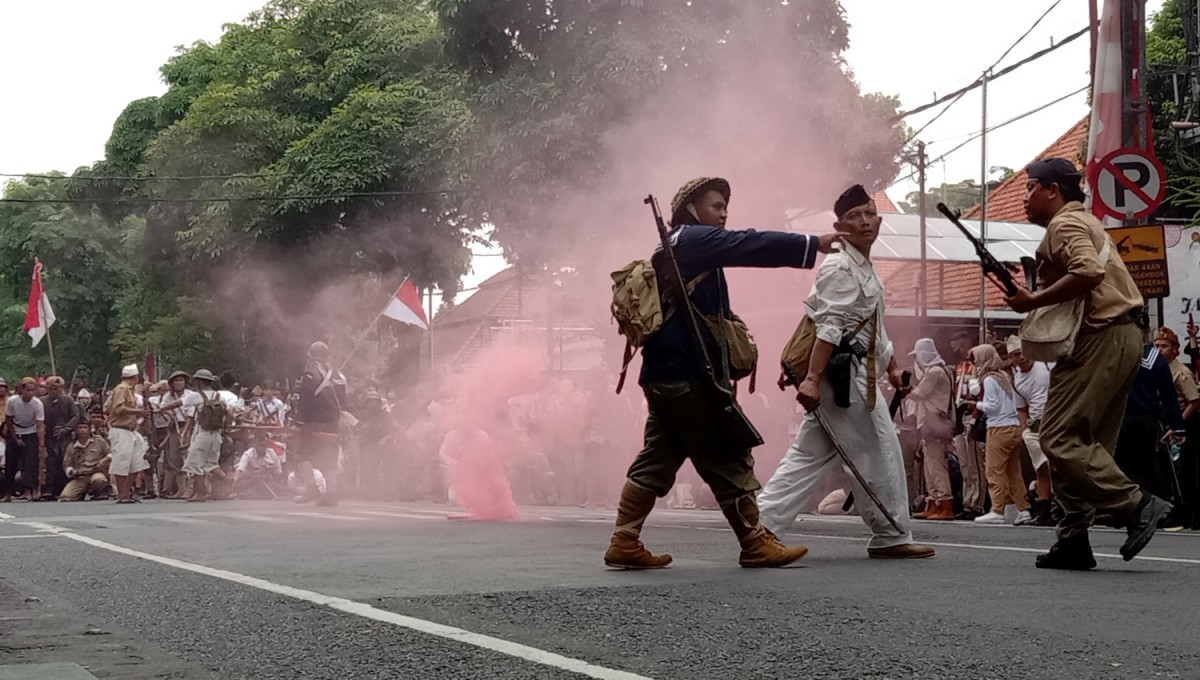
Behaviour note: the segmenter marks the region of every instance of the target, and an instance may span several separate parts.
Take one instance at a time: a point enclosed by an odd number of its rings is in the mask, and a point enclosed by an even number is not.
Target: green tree
[[[66,198],[67,186],[65,175],[53,174],[51,178],[31,178],[22,182],[10,182],[5,188],[6,202],[0,203],[0,309],[4,309],[0,345],[0,370],[7,376],[32,373],[47,374],[50,370],[47,341],[31,351],[29,337],[23,332],[23,319],[27,304],[34,258],[39,258],[44,266],[44,285],[58,320],[52,328],[58,371],[69,379],[78,368],[81,376],[95,378],[118,360],[108,346],[117,321],[112,309],[132,266],[122,255],[119,232],[98,215],[75,212],[67,203],[55,202]]]
[[[1147,64],[1149,72],[1147,91],[1151,111],[1156,154],[1165,167],[1169,191],[1165,201],[1156,213],[1159,217],[1200,219],[1200,159],[1195,139],[1188,140],[1196,131],[1185,132],[1173,130],[1172,121],[1200,121],[1200,104],[1189,93],[1198,76],[1189,65],[1187,42],[1177,0],[1167,0],[1152,17],[1146,39]],[[1195,16],[1195,1],[1185,3],[1189,8],[1189,16]],[[1175,101],[1177,85],[1182,101]]]
[[[174,329],[212,311],[207,329],[229,342],[230,352],[252,363],[278,367],[278,357],[307,343],[286,320],[305,318],[316,291],[355,276],[386,289],[407,274],[417,283],[454,291],[469,264],[470,227],[458,216],[453,196],[443,193],[452,158],[473,123],[461,71],[447,62],[439,23],[422,0],[273,0],[240,24],[231,24],[217,44],[197,43],[181,51],[161,69],[169,90],[162,97],[133,102],[117,121],[103,160],[74,177],[72,195],[95,202],[114,224],[132,214],[144,218],[144,230],[135,240],[141,250],[138,297],[154,296],[155,315],[121,316],[120,348],[181,338]],[[324,337],[341,324],[328,318],[305,333]],[[179,346],[180,355],[195,356],[194,348]],[[98,180],[114,176],[132,180]]]

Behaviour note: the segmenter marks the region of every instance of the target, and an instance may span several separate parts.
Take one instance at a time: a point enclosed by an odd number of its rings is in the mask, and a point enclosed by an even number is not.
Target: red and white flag
[[[414,325],[427,330],[429,329],[429,324],[421,302],[420,293],[415,285],[406,277],[381,314],[387,317],[406,324]]]
[[[1123,148],[1122,127],[1123,98],[1122,92],[1126,71],[1122,59],[1121,9],[1127,0],[1103,0],[1097,36],[1094,70],[1092,76],[1092,106],[1089,124],[1086,176],[1089,187],[1089,206],[1094,214],[1102,218],[1104,214],[1096,204],[1097,179],[1100,173],[1100,162],[1111,153]],[[1144,85],[1140,80],[1138,71],[1134,68],[1129,90],[1136,99]],[[1145,116],[1147,148],[1153,150],[1149,116]],[[1135,43],[1143,38],[1136,31],[1133,37],[1135,55],[1141,47]],[[1133,0],[1144,4],[1145,0]]]
[[[43,288],[41,279],[42,267],[40,261],[35,258],[31,288],[24,325],[24,329],[32,340],[32,347],[36,347],[48,332],[50,327],[56,319],[47,296]]]

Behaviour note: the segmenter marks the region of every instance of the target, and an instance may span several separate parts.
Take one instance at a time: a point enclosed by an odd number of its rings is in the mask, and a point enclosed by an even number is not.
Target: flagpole
[[[52,339],[52,335],[49,327],[46,328],[46,338],[48,342],[51,375],[57,375],[54,347]]]
[[[343,371],[348,364],[351,357],[355,354],[371,331],[376,325],[387,309],[389,305],[385,304],[384,306],[356,342],[349,353],[345,358],[338,372]],[[403,286],[410,278],[406,276],[400,285]]]

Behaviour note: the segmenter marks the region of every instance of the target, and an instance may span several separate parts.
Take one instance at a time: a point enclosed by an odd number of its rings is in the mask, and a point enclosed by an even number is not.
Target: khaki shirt
[[[1198,389],[1196,381],[1190,370],[1176,358],[1170,361],[1169,365],[1174,383],[1176,387],[1181,411],[1186,409],[1190,403],[1200,399],[1200,389]]]
[[[1107,235],[1101,222],[1079,202],[1074,201],[1066,204],[1051,220],[1037,249],[1037,277],[1040,288],[1048,287],[1069,273],[1091,278],[1102,276],[1100,284],[1093,289],[1085,302],[1083,326],[1094,329],[1108,326],[1116,317],[1143,305],[1144,301],[1125,265],[1112,245],[1106,264],[1099,262],[1099,252]]]
[[[925,370],[922,378],[914,389],[912,394],[917,403],[917,420],[918,428],[925,428],[935,421],[944,423],[950,419],[951,415],[953,387],[950,375],[952,370],[942,364],[930,366]]]
[[[112,394],[109,409],[110,416],[109,421],[109,426],[133,431],[137,426],[137,416],[134,412],[137,408],[134,388],[123,381],[115,387]]]
[[[74,468],[77,476],[87,476],[96,472],[99,462],[110,454],[109,444],[103,438],[93,435],[88,441],[86,445],[82,445],[76,440],[68,449],[64,458],[64,468]]]

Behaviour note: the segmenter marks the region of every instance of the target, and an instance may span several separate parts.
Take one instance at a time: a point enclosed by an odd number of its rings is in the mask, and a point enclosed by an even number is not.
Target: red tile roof
[[[928,262],[927,276],[928,294],[927,305],[929,310],[960,311],[978,311],[979,305],[980,266],[974,263],[940,262]],[[888,260],[878,259],[876,263],[876,269],[885,286],[886,295],[885,306],[891,309],[914,309],[920,273],[920,262],[908,260]],[[993,284],[987,281],[985,288],[988,310],[1009,311],[1001,291]]]
[[[879,190],[870,196],[875,203],[878,212],[885,213],[901,213],[896,206],[887,195],[884,190]]]
[[[988,197],[987,219],[991,221],[1016,222],[1028,222],[1024,207],[1025,187],[1027,180],[1027,173],[1023,169],[1016,172],[997,187]],[[1041,158],[1049,156],[1062,157],[1071,160],[1082,169],[1085,161],[1089,118],[1085,116],[1036,158]],[[978,204],[964,214],[964,218],[979,219],[981,213]]]

